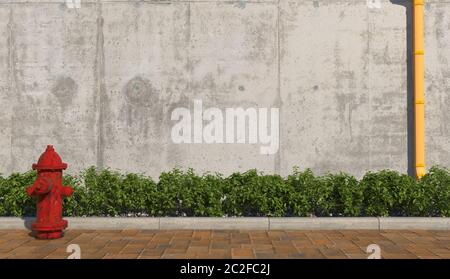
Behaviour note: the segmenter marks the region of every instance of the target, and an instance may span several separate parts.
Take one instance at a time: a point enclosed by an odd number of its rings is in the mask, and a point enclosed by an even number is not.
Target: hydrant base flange
[[[67,227],[68,223],[67,220],[62,219],[60,222],[51,224],[50,227],[48,224],[40,223],[37,222],[32,224],[32,229],[38,231],[52,231],[63,230]]]
[[[38,239],[57,239],[62,237],[63,236],[63,232],[61,231],[35,231],[35,237]]]
[[[48,224],[40,223],[33,223],[32,225],[32,229],[35,233],[35,237],[39,239],[54,239],[61,238],[63,235],[63,231],[68,225],[68,221],[63,219],[59,222],[55,223],[50,226]]]

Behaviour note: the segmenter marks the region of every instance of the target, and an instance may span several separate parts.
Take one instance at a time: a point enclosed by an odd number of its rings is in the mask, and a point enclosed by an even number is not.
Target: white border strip
[[[67,217],[69,224],[69,229],[102,230],[140,229],[145,230],[450,230],[450,218],[429,217],[380,217],[322,217],[318,218],[312,217],[299,218],[295,217],[280,218],[272,217],[231,217],[227,218],[213,217],[143,217],[139,218],[129,217]],[[0,217],[0,230],[13,229],[30,229],[35,218],[29,217],[22,218],[12,217]]]

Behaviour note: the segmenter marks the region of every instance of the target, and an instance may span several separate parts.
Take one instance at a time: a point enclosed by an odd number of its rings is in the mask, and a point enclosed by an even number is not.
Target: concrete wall
[[[126,171],[143,172],[156,177],[162,171],[178,166],[225,173],[253,168],[270,173],[288,174],[294,166],[309,167],[318,172],[345,171],[359,176],[367,170],[388,168],[406,172],[412,165],[412,76],[409,43],[411,38],[407,25],[411,20],[411,6],[408,0],[381,0],[381,9],[369,8],[366,0],[260,0],[256,1],[194,0],[187,1],[81,0],[81,9],[68,9],[63,0],[0,0],[0,173],[29,170],[47,144],[53,144],[73,173],[92,165]],[[202,99],[204,106],[221,108],[232,107],[280,107],[280,151],[273,155],[260,155],[258,145],[240,144],[174,144],[170,137],[172,125],[171,112],[178,107],[192,107],[194,99]],[[428,165],[450,166],[450,2],[441,0],[426,0],[426,155]]]

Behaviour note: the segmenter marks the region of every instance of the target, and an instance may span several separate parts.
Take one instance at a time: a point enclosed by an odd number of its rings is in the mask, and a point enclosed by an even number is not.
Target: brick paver
[[[267,259],[278,258],[326,258],[330,259],[341,258],[347,258],[354,259],[367,258],[366,247],[371,244],[380,245],[382,258],[390,259],[403,258],[421,258],[425,259],[442,258],[450,258],[450,231],[290,231],[194,231],[188,230],[166,231],[131,230],[115,231],[103,230],[99,231],[77,230],[68,230],[63,238],[55,240],[37,240],[32,237],[29,232],[21,230],[2,230],[0,234],[0,258],[67,258],[68,254],[66,249],[69,244],[78,244],[81,249],[81,258],[100,258],[109,259],[122,258],[127,259],[218,258],[248,259],[255,258]]]

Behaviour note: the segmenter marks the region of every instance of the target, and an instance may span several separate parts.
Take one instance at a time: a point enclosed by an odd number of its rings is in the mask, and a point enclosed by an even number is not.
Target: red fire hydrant
[[[37,197],[37,214],[36,221],[32,224],[32,228],[38,239],[54,239],[62,237],[62,231],[66,228],[68,224],[67,220],[62,219],[62,199],[72,195],[73,189],[69,186],[62,186],[62,171],[67,168],[67,164],[62,162],[61,158],[55,151],[52,145],[48,145],[45,151],[40,157],[37,164],[32,165],[33,170],[38,170],[37,178],[33,185],[29,186],[26,190],[28,195]]]

